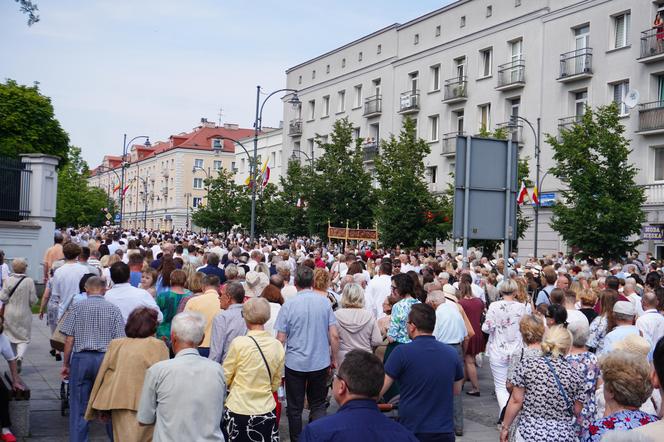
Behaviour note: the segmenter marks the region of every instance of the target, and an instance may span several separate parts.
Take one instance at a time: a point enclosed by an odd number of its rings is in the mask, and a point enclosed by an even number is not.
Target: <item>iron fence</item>
[[[28,169],[26,164],[17,159],[5,157],[0,157],[0,220],[11,221],[18,221],[29,216],[30,212],[29,204],[30,186],[30,179],[32,171]]]

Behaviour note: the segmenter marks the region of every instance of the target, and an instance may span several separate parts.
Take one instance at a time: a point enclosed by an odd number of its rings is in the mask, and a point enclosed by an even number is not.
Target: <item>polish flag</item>
[[[520,191],[518,195],[517,204],[521,205],[525,202],[525,198],[529,196],[525,183],[522,180],[522,183]]]

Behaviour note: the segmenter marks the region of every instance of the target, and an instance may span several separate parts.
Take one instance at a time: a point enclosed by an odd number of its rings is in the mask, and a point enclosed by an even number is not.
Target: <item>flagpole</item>
[[[535,150],[536,162],[536,178],[537,200],[535,206],[535,218],[534,241],[534,256],[537,261],[538,258],[538,244],[539,222],[540,198],[539,196],[541,192],[540,171],[540,155],[541,153],[540,146],[541,120],[538,116],[537,121],[537,133]]]

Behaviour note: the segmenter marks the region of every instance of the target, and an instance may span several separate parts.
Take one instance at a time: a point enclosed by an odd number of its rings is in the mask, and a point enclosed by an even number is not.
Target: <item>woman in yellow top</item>
[[[264,330],[264,324],[270,319],[270,306],[265,298],[251,298],[244,303],[242,311],[247,327],[247,335],[236,337],[231,343],[223,365],[227,387],[230,392],[225,402],[222,430],[226,441],[242,442],[265,441],[278,441],[279,432],[276,414],[277,403],[273,394],[279,387],[284,366],[285,352],[281,343]]]
[[[156,311],[151,308],[142,307],[136,309],[129,315],[125,329],[126,338],[113,339],[109,345],[97,375],[89,400],[85,416],[88,421],[97,418],[105,420],[110,416],[112,420],[113,435],[114,441],[131,442],[152,441],[153,425],[139,426],[136,416],[146,371],[156,362],[168,359],[169,353],[164,342],[154,337],[158,323]]]

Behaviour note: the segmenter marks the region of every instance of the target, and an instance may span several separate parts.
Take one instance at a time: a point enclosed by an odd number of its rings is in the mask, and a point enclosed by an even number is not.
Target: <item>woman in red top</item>
[[[464,361],[466,377],[472,383],[472,389],[466,393],[472,396],[480,396],[479,384],[475,362],[476,355],[484,351],[485,347],[484,335],[478,332],[468,341],[464,357]],[[470,284],[460,282],[458,287],[460,300],[459,302],[467,316],[474,330],[481,330],[481,317],[485,307],[483,301],[473,295]]]

